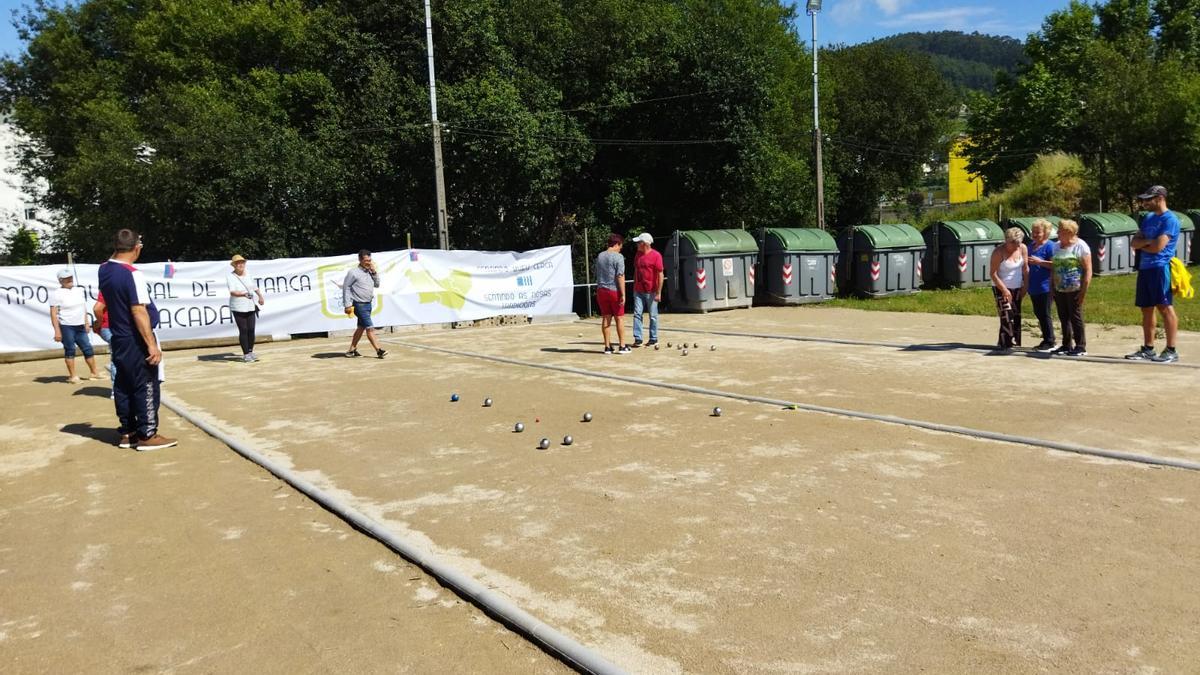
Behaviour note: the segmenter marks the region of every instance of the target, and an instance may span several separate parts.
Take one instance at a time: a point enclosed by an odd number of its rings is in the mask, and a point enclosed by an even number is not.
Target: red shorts
[[[604,288],[597,288],[597,298],[600,310],[602,316],[623,316],[624,312],[624,306],[620,298],[618,291]]]

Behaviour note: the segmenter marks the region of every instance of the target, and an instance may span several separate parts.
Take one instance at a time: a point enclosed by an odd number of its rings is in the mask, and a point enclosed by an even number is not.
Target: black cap
[[[1166,188],[1160,185],[1154,185],[1149,188],[1142,194],[1138,195],[1138,199],[1143,200],[1147,200],[1159,196],[1166,198],[1168,194]]]

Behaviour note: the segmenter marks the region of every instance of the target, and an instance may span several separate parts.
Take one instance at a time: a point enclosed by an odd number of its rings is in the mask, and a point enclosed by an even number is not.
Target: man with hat
[[[1170,263],[1175,254],[1177,241],[1180,233],[1180,222],[1167,205],[1167,189],[1156,184],[1137,197],[1142,207],[1147,213],[1142,219],[1137,233],[1131,241],[1131,248],[1140,253],[1136,292],[1136,305],[1142,310],[1143,346],[1125,357],[1131,360],[1148,360],[1158,362],[1173,362],[1179,359],[1176,349],[1178,319],[1174,309],[1171,286]],[[1166,337],[1166,349],[1157,355],[1154,350],[1156,326],[1156,310],[1162,315]]]
[[[633,239],[637,246],[634,264],[635,272],[633,314],[633,347],[640,347],[643,343],[643,314],[648,311],[650,315],[649,340],[645,343],[648,348],[658,343],[658,304],[661,300],[661,296],[664,280],[664,268],[661,254],[652,248],[653,238],[651,234],[644,232]]]
[[[72,384],[80,383],[80,379],[76,374],[75,359],[77,347],[82,352],[93,379],[99,378],[93,350],[90,340],[87,318],[87,299],[83,289],[74,284],[73,272],[65,267],[56,274],[61,288],[55,289],[50,299],[50,317],[54,332],[54,340],[63,344],[65,361],[69,377],[68,382]]]

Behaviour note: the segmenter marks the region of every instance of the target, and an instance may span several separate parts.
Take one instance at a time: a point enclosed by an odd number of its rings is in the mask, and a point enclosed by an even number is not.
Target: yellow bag
[[[1172,291],[1175,296],[1186,299],[1193,299],[1196,294],[1191,282],[1191,275],[1181,260],[1177,257],[1173,257],[1170,262],[1171,284]]]

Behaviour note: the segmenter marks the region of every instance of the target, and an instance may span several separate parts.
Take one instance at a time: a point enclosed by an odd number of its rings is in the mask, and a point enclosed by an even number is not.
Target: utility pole
[[[424,5],[425,13],[429,80],[435,173],[435,183],[437,206],[438,238],[440,249],[445,250],[449,249],[448,216],[446,202],[443,164],[442,155],[440,123],[438,119],[432,23],[430,0],[425,0]]]
[[[819,87],[818,64],[817,29],[817,16],[822,6],[822,0],[808,0],[806,7],[807,12],[811,19],[812,48],[813,114],[813,133],[816,170],[816,201],[817,223],[818,229],[826,230],[825,218],[824,185],[822,150],[822,139],[820,130],[819,111]]]

